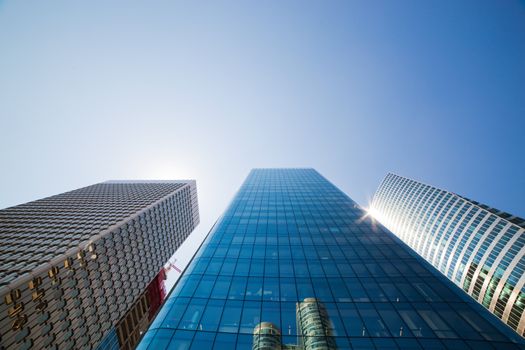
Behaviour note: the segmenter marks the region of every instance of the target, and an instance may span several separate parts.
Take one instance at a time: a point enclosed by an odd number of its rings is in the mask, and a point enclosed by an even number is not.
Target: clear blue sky
[[[224,209],[251,167],[314,167],[361,204],[366,205],[385,174],[390,171],[444,188],[525,217],[525,2],[513,1],[226,1],[4,1],[0,0],[0,207],[6,207],[108,179],[193,178],[198,182],[202,219],[201,236]]]

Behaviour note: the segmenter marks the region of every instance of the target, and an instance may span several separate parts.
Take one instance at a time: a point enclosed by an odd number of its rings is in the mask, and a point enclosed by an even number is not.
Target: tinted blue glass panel
[[[176,331],[170,342],[168,346],[169,349],[185,350],[189,349],[195,332],[189,331],[177,330],[179,331]]]
[[[168,346],[172,338],[175,333],[175,331],[171,329],[158,329],[155,333],[149,344],[149,348],[159,348],[163,349],[168,348]]]
[[[217,331],[220,321],[224,307],[224,300],[210,299],[207,304],[200,323],[199,330],[210,331]]]
[[[219,328],[219,331],[224,332],[236,333],[238,331],[242,309],[243,302],[234,300],[228,300],[225,305],[222,316]]]
[[[166,314],[162,321],[161,327],[166,328],[171,328],[176,329],[180,321],[181,317],[185,312],[188,304],[191,298],[178,297],[180,298],[173,298],[173,303],[170,304],[166,303],[165,307],[169,310]],[[160,316],[160,311],[159,314]]]
[[[263,278],[261,277],[249,277],[247,281],[246,294],[246,299],[249,300],[261,300],[262,296],[263,286]]]
[[[213,347],[215,337],[216,333],[200,332],[196,332],[195,336],[192,343],[191,348],[193,350],[208,349],[212,349]]]
[[[178,325],[178,329],[185,329],[194,330],[200,327],[200,320],[202,316],[207,300],[198,298],[193,298],[188,305],[185,312]]]
[[[261,302],[251,301],[245,301],[243,308],[242,319],[240,327],[240,332],[244,333],[253,334],[254,327],[261,322]]]

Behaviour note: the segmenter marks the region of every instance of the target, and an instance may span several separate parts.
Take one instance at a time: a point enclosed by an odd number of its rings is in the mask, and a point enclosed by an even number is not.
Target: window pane
[[[480,315],[476,313],[471,309],[466,307],[468,306],[464,304],[463,305],[459,305],[456,309],[463,318],[475,329],[482,334],[483,337],[488,340],[500,341],[504,339],[500,333]]]
[[[377,310],[383,320],[387,326],[391,334],[395,337],[413,337],[412,333],[405,323],[401,318],[397,312],[390,304],[384,303],[376,303]]]
[[[368,296],[357,278],[345,278],[344,281],[352,299],[356,302],[368,302],[369,300]]]
[[[191,341],[193,337],[194,333],[195,332],[188,331],[184,331],[178,330],[172,338],[170,343],[168,347],[171,350],[171,349],[176,350],[186,350],[190,348]]]
[[[248,276],[249,272],[250,265],[250,261],[247,259],[239,259],[237,262],[236,266],[235,275],[238,276]]]
[[[188,298],[176,298],[176,300],[164,319],[162,323],[162,327],[167,328],[176,328],[178,325],[181,318],[185,311],[190,299]]]
[[[379,285],[382,289],[385,295],[389,301],[397,302],[401,302],[406,301],[406,299],[403,295],[396,287],[393,283],[389,282],[380,282]]]
[[[366,332],[364,324],[361,318],[354,305],[350,303],[342,303],[337,305],[339,310],[340,315],[346,330],[347,335],[351,337],[361,336],[365,336]]]
[[[230,289],[228,296],[229,299],[243,299],[246,287],[247,279],[246,277],[234,277],[231,284]]]
[[[175,330],[165,329],[158,329],[148,348],[153,349],[163,349],[167,348],[168,344],[169,344],[171,339],[175,332]]]
[[[219,331],[224,332],[237,332],[239,326],[242,307],[242,301],[228,300],[225,305],[219,329]]]
[[[223,309],[224,304],[224,300],[218,300],[210,299],[207,305],[200,323],[201,325],[199,330],[210,331],[216,331],[219,325],[219,321],[220,321]]]
[[[278,302],[274,302],[268,301],[270,302],[263,302],[262,307],[262,312],[261,321],[264,322],[270,322],[277,326],[279,328],[281,328],[281,323],[280,306]]]
[[[324,271],[321,266],[322,265],[319,265],[318,261],[311,261],[306,265],[308,266],[308,270],[310,274],[310,276],[315,277],[324,277],[325,275]]]
[[[282,329],[281,331],[283,336],[290,335],[297,335],[296,308],[296,303],[285,302],[280,304],[281,306],[281,319]]]
[[[449,327],[444,320],[426,304],[418,304],[415,306],[417,309],[419,314],[425,321],[439,338],[457,338],[457,336]]]
[[[373,301],[378,302],[388,301],[388,300],[387,296],[383,293],[383,291],[379,286],[379,285],[372,280],[368,279],[362,283],[363,287],[366,291],[368,295]]]
[[[261,322],[260,315],[261,317],[261,303],[254,301],[245,301],[243,309],[242,316],[240,331],[243,333],[253,334],[253,331],[256,325]]]
[[[431,301],[429,302],[436,301],[441,301],[441,298],[428,286],[423,282],[420,282],[416,283],[412,283],[412,284],[424,298],[427,301]]]
[[[295,280],[293,279],[285,278],[281,278],[280,281],[280,288],[281,300],[284,301],[297,301],[297,293],[296,289]]]
[[[195,292],[194,295],[196,297],[206,298],[210,296],[211,294],[212,289],[214,285],[216,277],[214,276],[204,275],[201,280],[198,287]]]
[[[399,303],[394,305],[395,306],[401,317],[409,328],[415,337],[434,337],[434,334],[429,327],[412,307],[408,304],[403,304]]]
[[[339,314],[337,307],[335,303],[324,303],[326,309],[333,335],[338,337],[342,336],[346,336],[346,333],[344,328],[344,324]]]
[[[292,277],[294,276],[294,272],[293,267],[291,260],[281,260],[279,261],[280,275],[282,277]]]
[[[305,261],[295,261],[294,263],[294,267],[295,275],[298,277],[308,277],[309,275],[309,273],[307,265]]]
[[[213,298],[215,298],[226,299],[227,297],[231,281],[231,277],[227,276],[219,276],[216,281],[213,289],[212,294]]]
[[[348,302],[352,301],[350,294],[346,288],[346,286],[343,280],[339,278],[329,278],[327,283],[330,283],[330,288],[332,289],[332,293],[334,296],[335,301],[344,302]]]
[[[447,323],[463,337],[470,339],[482,339],[479,333],[475,330],[462,318],[458,314],[455,310],[451,308],[448,304],[441,303],[436,305],[436,309],[442,318],[447,321]]]
[[[299,300],[303,300],[306,298],[310,298],[315,296],[313,289],[313,287],[310,279],[298,278],[296,278],[297,288],[297,289]]]
[[[233,275],[233,273],[235,269],[236,263],[234,259],[233,261],[230,259],[226,259],[225,262],[224,262],[220,272],[221,275],[229,276]]]
[[[198,275],[194,276],[189,276],[181,291],[179,295],[185,297],[192,297],[195,290],[196,290],[197,286],[198,285],[201,278],[202,277]]]
[[[206,299],[197,299],[193,298],[190,302],[179,324],[178,328],[181,329],[193,329],[191,330],[197,329],[206,303]]]
[[[219,272],[222,266],[222,263],[223,259],[220,259],[214,258],[208,267],[206,271],[206,274],[213,275],[217,275]]]
[[[171,309],[172,309],[177,298],[173,297],[170,297],[165,303],[158,313],[151,325],[151,328],[157,328],[160,326],[164,319],[169,313]]]
[[[385,337],[390,335],[384,323],[379,315],[371,304],[363,304],[359,303],[361,304],[357,304],[358,310],[364,322],[367,331],[369,336],[376,337]]]
[[[237,350],[252,350],[253,340],[253,335],[239,334],[237,338],[237,346],[234,348]]]
[[[264,278],[264,283],[263,300],[279,301],[279,282],[278,278]]]
[[[230,349],[234,349],[237,341],[237,335],[235,334],[230,334],[218,333],[215,339],[215,341],[213,349],[220,350]]]
[[[192,343],[191,348],[193,350],[211,349],[213,345],[215,336],[215,333],[201,332],[196,332],[195,336]]]
[[[322,301],[323,302],[329,302],[333,301],[333,298],[330,287],[328,284],[327,280],[324,278],[312,278],[312,282],[314,287],[315,294],[318,300]]]
[[[251,261],[250,272],[250,276],[263,276],[264,266],[264,260],[260,259],[254,259]],[[254,250],[257,251],[258,251],[258,249]]]
[[[260,300],[262,296],[263,284],[263,279],[259,277],[250,277],[248,280],[246,290],[246,294],[245,298],[248,300]]]

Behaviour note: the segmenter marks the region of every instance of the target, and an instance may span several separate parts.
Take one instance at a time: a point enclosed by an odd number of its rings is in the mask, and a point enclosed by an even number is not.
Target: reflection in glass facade
[[[252,171],[229,207],[213,228],[140,343],[139,349],[409,349],[523,349],[524,340],[466,295],[383,227],[373,222],[359,206],[313,169],[259,169]]]
[[[525,220],[460,196],[416,181],[392,174],[388,174],[380,185],[373,199],[371,211],[378,220],[467,293],[492,312],[520,334],[525,336]]]

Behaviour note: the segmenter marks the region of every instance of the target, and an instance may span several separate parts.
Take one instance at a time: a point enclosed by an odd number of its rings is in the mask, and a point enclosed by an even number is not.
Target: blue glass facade
[[[213,228],[140,343],[139,349],[379,349],[524,349],[524,340],[469,297],[382,226],[372,221],[358,205],[313,169],[258,169],[252,171],[227,210]]]

